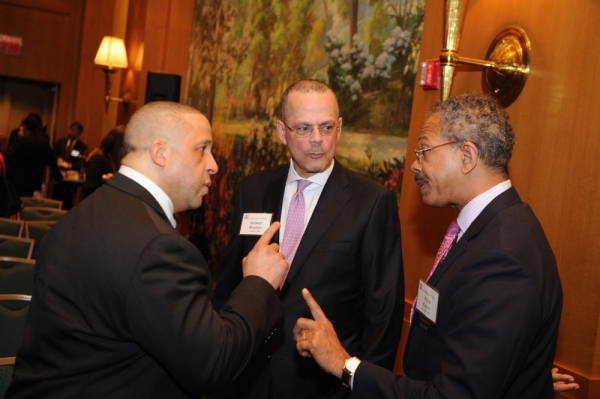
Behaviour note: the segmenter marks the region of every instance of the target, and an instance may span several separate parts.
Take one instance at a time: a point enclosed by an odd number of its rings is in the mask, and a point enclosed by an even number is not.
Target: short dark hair
[[[280,106],[280,115],[281,119],[285,121],[287,116],[289,116],[288,103],[288,97],[289,93],[296,91],[296,92],[307,93],[323,93],[330,92],[334,95],[336,102],[336,107],[338,111],[338,117],[339,115],[339,107],[337,97],[331,88],[325,83],[321,81],[313,79],[305,79],[296,82],[289,86],[284,92],[281,99]]]
[[[22,122],[22,124],[26,129],[29,132],[35,132],[42,128],[42,119],[40,115],[36,113],[31,113],[27,115],[27,116]]]
[[[514,144],[514,134],[509,115],[493,95],[480,93],[466,93],[451,97],[444,101],[438,101],[428,110],[427,118],[438,113],[442,128],[442,136],[449,141],[468,141],[474,143],[478,149],[480,157],[486,165],[507,174],[508,162],[512,156],[512,152]]]
[[[75,121],[71,123],[70,128],[73,129],[77,130],[79,133],[80,135],[83,131],[83,127],[82,124],[76,121]]]

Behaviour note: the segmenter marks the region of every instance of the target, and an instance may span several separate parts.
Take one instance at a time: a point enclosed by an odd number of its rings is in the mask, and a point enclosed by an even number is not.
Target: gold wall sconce
[[[492,42],[487,52],[485,61],[459,56],[458,51],[463,20],[468,0],[445,0],[445,28],[444,47],[441,52],[440,59],[440,65],[442,69],[442,97],[444,101],[449,97],[454,71],[457,64],[483,67],[482,83],[484,91],[494,93],[502,105],[506,107],[516,100],[524,86],[526,80],[530,71],[530,63],[531,51],[530,42],[524,30],[518,27],[510,27],[500,32]]]
[[[128,63],[127,56],[123,39],[111,36],[104,36],[97,53],[94,62],[96,65],[105,66],[103,69],[106,75],[105,102],[105,111],[108,111],[108,108],[110,101],[114,101],[122,103],[126,113],[128,112],[130,103],[129,92],[124,95],[124,98],[111,97],[110,93],[111,89],[111,83],[112,75],[117,68],[128,68]]]

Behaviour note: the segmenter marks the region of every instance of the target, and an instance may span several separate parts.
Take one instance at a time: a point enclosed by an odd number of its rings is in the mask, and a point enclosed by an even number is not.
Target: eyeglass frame
[[[326,136],[327,137],[331,136],[338,130],[340,126],[340,122],[334,123],[331,133],[328,133],[324,134],[320,129],[321,126],[329,126],[325,124],[321,125],[306,125],[301,127],[310,127],[311,129],[309,134],[305,135],[299,135],[296,130],[300,128],[293,128],[288,125],[287,125],[285,121],[281,119],[280,121],[284,124],[284,126],[290,130],[296,137],[303,138],[307,138],[311,136],[314,131],[315,128],[317,128],[322,136]]]
[[[440,147],[452,144],[460,143],[464,143],[467,141],[463,140],[454,140],[456,141],[452,141],[441,144],[435,146],[429,147],[422,149],[415,150],[415,154],[418,162],[421,163],[421,158],[422,156],[424,160],[424,154],[427,152]]]

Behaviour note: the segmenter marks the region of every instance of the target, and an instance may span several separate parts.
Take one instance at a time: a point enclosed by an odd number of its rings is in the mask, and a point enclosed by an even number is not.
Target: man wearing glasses
[[[309,398],[344,397],[349,391],[334,377],[324,372],[310,359],[302,358],[296,351],[292,331],[296,319],[311,314],[300,291],[307,286],[327,310],[345,349],[351,353],[389,370],[393,368],[402,326],[404,290],[398,209],[394,194],[379,184],[344,168],[334,158],[337,143],[343,129],[336,96],[326,84],[315,80],[303,80],[293,84],[284,92],[280,106],[282,119],[277,122],[278,135],[291,154],[290,163],[246,177],[238,184],[230,241],[224,265],[235,265],[222,270],[222,276],[215,290],[216,306],[224,302],[241,278],[241,261],[259,237],[244,227],[242,220],[266,214],[282,224],[279,235],[275,238],[291,267],[285,282],[281,288],[281,298],[284,308],[284,323],[273,335],[265,349],[253,358],[231,391],[222,395],[234,398]]]
[[[562,304],[562,291],[554,256],[541,225],[529,206],[521,201],[508,176],[507,166],[512,154],[514,137],[508,115],[491,95],[470,93],[450,98],[433,106],[420,132],[413,169],[425,204],[437,207],[453,207],[460,212],[448,230],[428,279],[420,281],[411,319],[411,325],[404,357],[404,376],[395,375],[363,359],[356,359],[339,344],[332,327],[325,317],[330,309],[319,307],[308,291],[302,292],[310,306],[314,320],[299,319],[294,331],[298,351],[303,356],[312,356],[324,369],[352,387],[354,398],[553,398],[553,386],[550,371],[554,357]]]

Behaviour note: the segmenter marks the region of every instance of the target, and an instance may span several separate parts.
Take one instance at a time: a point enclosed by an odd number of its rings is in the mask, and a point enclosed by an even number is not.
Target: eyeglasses
[[[454,141],[448,142],[431,147],[425,148],[423,149],[415,150],[415,154],[417,158],[418,161],[421,162],[423,157],[424,160],[425,154],[427,152],[433,150],[433,149],[452,144],[461,143],[465,143],[465,141],[461,141],[458,140]]]
[[[298,137],[303,138],[308,137],[311,135],[315,128],[317,128],[322,136],[329,136],[335,133],[339,127],[339,123],[333,124],[333,125],[328,123],[320,125],[302,125],[296,128],[289,127],[282,119],[283,124]]]

